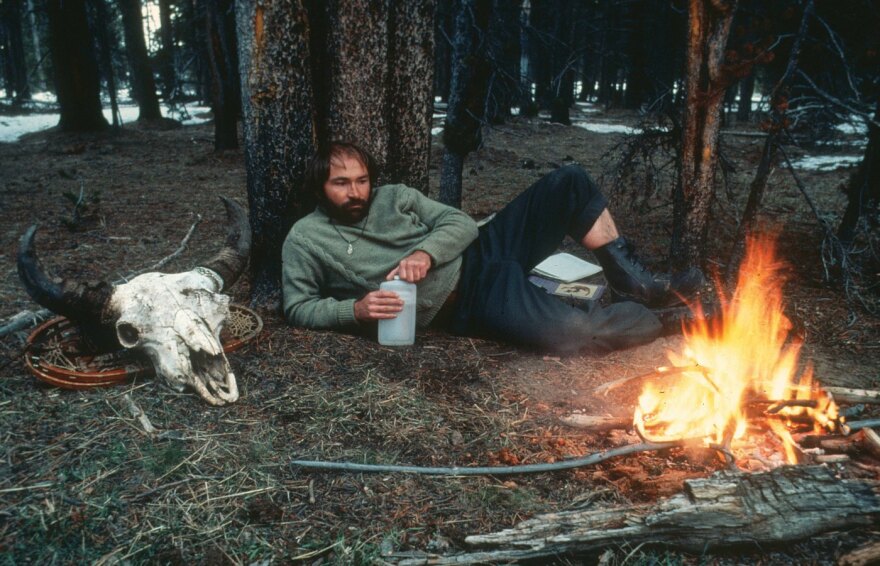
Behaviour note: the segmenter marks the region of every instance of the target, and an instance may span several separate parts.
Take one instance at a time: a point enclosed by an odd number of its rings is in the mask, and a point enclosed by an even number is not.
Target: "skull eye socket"
[[[127,348],[131,348],[137,345],[140,338],[140,334],[137,328],[132,324],[125,322],[121,322],[116,326],[117,336],[121,345]]]

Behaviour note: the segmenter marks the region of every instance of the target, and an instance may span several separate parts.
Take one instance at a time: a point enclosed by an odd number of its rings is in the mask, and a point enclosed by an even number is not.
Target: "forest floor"
[[[465,549],[465,536],[496,531],[543,512],[650,502],[681,492],[684,479],[708,476],[725,466],[713,453],[672,449],[623,457],[571,471],[502,477],[448,477],[301,471],[288,464],[293,458],[429,466],[477,466],[553,462],[639,441],[627,432],[595,433],[564,427],[559,418],[572,413],[631,416],[638,394],[637,386],[624,386],[603,397],[594,392],[600,384],[651,372],[683,345],[681,336],[664,337],[647,346],[604,356],[547,356],[491,341],[424,332],[410,348],[388,348],[356,336],[289,328],[276,312],[261,312],[265,327],[257,340],[229,356],[242,393],[238,403],[215,409],[191,393],[177,394],[150,378],[90,391],[59,390],[35,380],[23,362],[25,332],[0,340],[0,563],[71,563],[270,564],[300,560],[313,565],[388,562],[411,550],[450,553]],[[183,271],[216,251],[224,230],[219,194],[247,202],[243,152],[213,152],[212,124],[161,130],[132,125],[102,135],[33,134],[0,147],[0,320],[34,307],[19,283],[14,259],[19,236],[38,221],[37,248],[45,266],[59,276],[113,281],[151,265],[175,251],[199,213],[203,217],[188,248],[165,269]],[[662,270],[671,232],[670,181],[661,174],[651,195],[630,178],[614,190],[612,173],[627,136],[518,118],[487,133],[485,146],[465,166],[464,209],[478,220],[495,211],[533,181],[559,165],[576,161],[591,171],[611,197],[612,211],[649,265]],[[790,174],[781,168],[772,175],[763,216],[780,230],[780,254],[790,266],[790,282],[785,288],[786,312],[803,340],[802,360],[811,362],[823,385],[880,389],[880,320],[847,303],[841,291],[823,282],[822,229]],[[603,563],[827,564],[880,535],[876,527],[830,533],[777,548],[748,547],[701,556],[622,543],[603,555]],[[721,269],[764,142],[760,137],[723,135],[721,148],[729,165],[728,190],[717,201],[707,257]],[[835,225],[846,203],[840,187],[853,169],[797,172],[821,215]],[[600,112],[573,118],[634,126],[634,115]],[[128,394],[160,432],[147,435],[127,410]],[[880,479],[876,467],[839,464],[839,476]],[[441,144],[435,136],[431,194],[436,193]],[[235,303],[248,303],[248,281],[242,280],[231,291]],[[734,125],[729,130],[757,133],[755,125]],[[878,409],[869,405],[859,418],[877,418]],[[558,564],[577,563],[584,557],[557,557]],[[795,158],[810,152],[793,145],[787,149]],[[73,201],[84,201],[75,216]]]

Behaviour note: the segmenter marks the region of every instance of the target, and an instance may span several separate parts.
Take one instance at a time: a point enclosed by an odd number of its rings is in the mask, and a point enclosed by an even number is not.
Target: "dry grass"
[[[435,466],[459,466],[546,462],[584,454],[632,440],[623,435],[595,435],[559,428],[557,416],[578,408],[626,415],[632,396],[596,400],[591,391],[597,384],[648,370],[661,362],[667,342],[602,358],[548,358],[493,342],[427,333],[411,348],[393,350],[356,336],[290,329],[274,313],[262,313],[266,324],[261,338],[230,357],[243,395],[235,405],[212,409],[194,395],[173,393],[152,380],[87,392],[62,391],[38,385],[23,367],[21,336],[0,339],[0,564],[248,563],[368,564],[390,559],[393,552],[461,549],[464,535],[502,528],[541,511],[654,500],[679,490],[682,478],[709,474],[720,462],[675,451],[640,455],[570,472],[517,477],[512,480],[303,472],[288,465],[292,458]],[[151,264],[174,250],[191,224],[194,210],[206,215],[188,251],[170,268],[182,269],[210,253],[220,231],[218,193],[244,199],[244,170],[240,152],[212,154],[209,125],[166,132],[145,132],[132,127],[121,134],[95,138],[46,134],[0,148],[5,185],[0,273],[0,315],[4,318],[31,305],[18,285],[12,254],[16,239],[33,218],[43,222],[37,244],[48,266],[61,274],[112,279]],[[465,208],[477,217],[484,216],[567,156],[595,170],[614,137],[539,123],[521,123],[500,128],[466,169]],[[807,330],[809,352],[816,355],[818,370],[832,369],[837,384],[880,387],[876,381],[878,324],[865,316],[849,327],[840,295],[807,277],[791,291],[793,313]],[[799,234],[786,242],[800,273],[810,273],[818,260],[810,260],[816,236],[796,197],[781,189],[770,207],[791,213],[788,225]],[[653,257],[660,257],[668,240],[668,207],[637,216],[618,215],[624,228]],[[97,223],[80,233],[68,233],[61,220],[71,212],[60,195],[81,185],[102,195]],[[696,558],[640,548],[618,548],[606,557],[608,564],[694,564]],[[823,541],[787,549],[778,561],[825,563],[860,540],[857,536],[829,550]],[[744,140],[729,153],[741,166],[740,187],[747,183],[753,148]],[[159,431],[148,435],[128,410],[127,393]],[[811,175],[809,181],[829,191],[843,176]],[[232,290],[236,302],[247,302],[247,281]],[[735,217],[735,205],[721,202],[721,218]],[[537,171],[518,167],[524,156],[537,161]],[[838,210],[841,199],[828,191],[829,210]],[[719,235],[731,229],[727,222],[718,222]]]

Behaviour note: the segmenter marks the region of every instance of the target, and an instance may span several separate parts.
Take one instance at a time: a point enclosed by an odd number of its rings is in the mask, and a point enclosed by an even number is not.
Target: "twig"
[[[471,476],[480,475],[506,475],[536,473],[563,470],[593,465],[612,458],[640,452],[660,450],[684,445],[689,441],[674,441],[676,442],[653,443],[648,442],[628,445],[578,458],[554,463],[511,466],[485,467],[423,467],[417,466],[361,464],[349,462],[337,462],[294,460],[290,464],[304,469],[321,470],[334,470],[350,472],[381,473],[408,473],[424,475]]]
[[[157,429],[153,425],[145,413],[133,400],[130,394],[126,393],[124,396],[124,400],[126,401],[129,411],[134,418],[137,419],[144,430],[148,435],[154,435],[157,433]]]
[[[152,266],[145,268],[126,277],[125,280],[141,274],[153,271],[157,271],[179,256],[187,249],[189,241],[194,233],[195,229],[201,221],[203,217],[199,214],[196,214],[196,218],[185,235],[177,249],[169,255],[159,261]],[[120,281],[115,284],[117,284],[124,281]]]

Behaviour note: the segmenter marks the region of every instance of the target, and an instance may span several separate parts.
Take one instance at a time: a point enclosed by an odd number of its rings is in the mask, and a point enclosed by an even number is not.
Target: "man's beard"
[[[337,206],[324,199],[324,205],[327,210],[329,216],[341,224],[355,224],[364,218],[368,213],[370,208],[372,197],[372,192],[367,200],[357,199],[348,200],[343,206]]]

